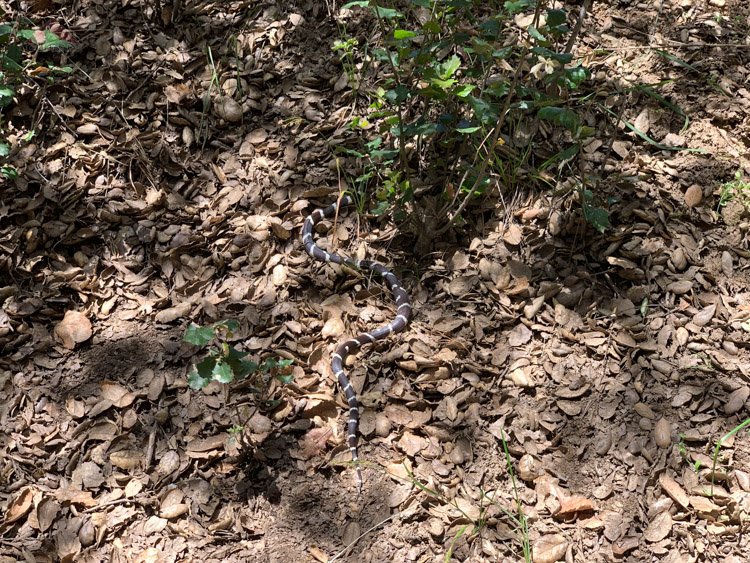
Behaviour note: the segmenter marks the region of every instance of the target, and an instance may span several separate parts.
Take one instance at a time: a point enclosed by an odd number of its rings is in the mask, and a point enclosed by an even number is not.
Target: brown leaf
[[[5,514],[4,523],[7,524],[17,521],[28,513],[32,506],[34,490],[30,487],[27,487],[22,490],[11,502]]]
[[[122,386],[112,381],[105,380],[100,383],[102,398],[110,402],[115,406],[119,408],[123,408],[131,405],[135,398],[135,395]]]
[[[300,459],[307,460],[318,456],[325,450],[328,438],[331,436],[332,432],[329,427],[322,427],[318,428],[312,428],[306,433],[300,442]]]
[[[560,534],[554,534],[540,537],[534,544],[532,551],[532,560],[536,563],[553,563],[560,560],[565,556],[568,547],[568,543],[564,536]]]
[[[192,307],[191,302],[182,302],[170,308],[158,312],[155,316],[155,320],[159,323],[170,323],[178,319],[187,315],[190,311]]]
[[[522,230],[519,225],[514,224],[510,224],[503,234],[503,238],[505,242],[512,246],[516,246],[520,244],[522,240]]]
[[[653,543],[661,541],[669,535],[672,529],[673,521],[671,516],[668,511],[663,511],[656,515],[649,523],[643,535],[646,540]]]
[[[140,467],[144,461],[144,456],[143,452],[135,450],[121,450],[110,454],[109,460],[114,466],[124,470],[131,470]]]
[[[448,288],[449,293],[455,297],[461,297],[470,292],[478,280],[478,276],[472,275],[465,276],[462,276],[454,279],[449,283]]]
[[[54,334],[62,343],[67,349],[74,349],[76,344],[87,341],[92,335],[92,326],[90,322],[84,314],[77,311],[67,311],[63,319],[54,329]]]
[[[724,413],[730,415],[736,413],[744,406],[750,396],[750,387],[746,386],[742,386],[734,391],[728,396],[727,401],[724,406]]]
[[[73,487],[66,487],[55,490],[55,495],[60,503],[66,503],[79,504],[87,508],[91,508],[97,504],[92,495],[89,491],[82,491],[81,489]]]
[[[663,490],[676,502],[684,508],[687,508],[689,504],[689,499],[687,494],[681,486],[669,475],[665,472],[662,472],[659,477],[659,483]]]
[[[690,505],[703,516],[717,516],[723,509],[705,497],[695,495],[697,496],[689,496]]]
[[[585,512],[591,512],[595,510],[595,504],[589,499],[579,495],[574,495],[569,497],[563,497],[558,499],[560,503],[560,507],[555,516],[565,516]]]
[[[72,563],[80,552],[81,548],[81,544],[78,535],[79,524],[72,518],[62,522],[58,527],[54,535],[58,558],[61,563]]]
[[[190,441],[185,449],[189,452],[205,452],[218,449],[223,449],[228,436],[227,432],[223,432],[207,438],[197,438]]]
[[[671,434],[671,425],[668,420],[664,418],[660,418],[654,426],[654,438],[657,446],[664,448],[670,445],[672,441]]]
[[[702,309],[697,313],[693,317],[692,322],[697,326],[701,327],[705,326],[710,323],[714,316],[717,308],[716,304],[714,303]]]
[[[532,331],[524,324],[520,323],[515,327],[511,330],[508,336],[508,344],[515,347],[524,345],[530,341],[533,335]]]
[[[37,519],[39,526],[39,530],[42,532],[46,532],[53,524],[61,508],[60,504],[54,498],[48,497],[44,497],[40,502],[38,506],[36,507]]]

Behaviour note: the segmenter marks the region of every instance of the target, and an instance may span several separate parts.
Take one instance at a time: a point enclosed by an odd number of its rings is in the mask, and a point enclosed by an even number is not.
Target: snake
[[[330,367],[346,400],[348,408],[347,435],[346,439],[348,448],[351,452],[352,462],[356,469],[357,491],[361,492],[363,482],[358,451],[359,405],[356,393],[343,368],[347,357],[355,354],[364,346],[385,338],[406,328],[412,315],[412,307],[408,294],[398,277],[383,265],[375,261],[354,259],[324,250],[315,244],[313,237],[314,226],[325,218],[335,217],[338,211],[355,202],[351,195],[346,195],[327,207],[313,211],[304,221],[301,236],[305,251],[313,258],[323,262],[344,265],[356,271],[369,271],[378,275],[389,287],[396,304],[396,316],[387,324],[370,331],[362,332],[356,337],[340,342],[331,357]]]

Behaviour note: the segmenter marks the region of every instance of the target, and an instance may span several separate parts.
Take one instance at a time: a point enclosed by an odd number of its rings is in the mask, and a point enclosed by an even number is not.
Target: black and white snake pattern
[[[357,448],[358,438],[359,406],[356,394],[343,368],[347,357],[358,352],[362,346],[376,341],[403,330],[409,322],[412,311],[408,295],[397,276],[380,263],[368,260],[358,260],[327,252],[316,245],[313,239],[313,228],[321,219],[333,217],[338,210],[352,203],[353,199],[349,196],[344,196],[337,202],[323,209],[317,209],[305,219],[302,230],[302,241],[307,254],[318,260],[348,266],[356,270],[369,270],[379,275],[390,288],[397,307],[395,318],[389,323],[369,332],[363,332],[355,338],[340,342],[332,356],[331,368],[345,396],[348,406],[347,442],[356,470],[358,491],[362,489],[362,477]]]

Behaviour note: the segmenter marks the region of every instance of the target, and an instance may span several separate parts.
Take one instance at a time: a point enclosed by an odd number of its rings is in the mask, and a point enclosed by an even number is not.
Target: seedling
[[[226,342],[239,328],[239,323],[234,320],[224,320],[204,327],[191,323],[186,330],[183,340],[196,346],[208,347],[206,357],[192,367],[188,375],[188,383],[193,390],[201,390],[213,380],[223,384],[229,384],[238,379],[243,379],[254,374],[271,375],[284,384],[291,382],[293,376],[285,373],[287,367],[291,365],[292,360],[284,360],[266,359],[262,364],[246,359],[248,352],[238,350]],[[258,388],[251,388],[253,392],[259,392]]]
[[[741,201],[745,206],[750,208],[750,182],[744,180],[742,172],[738,170],[735,174],[734,180],[726,182],[721,185],[718,209],[728,204],[730,201],[737,200]]]
[[[713,490],[715,478],[717,462],[720,450],[724,442],[736,434],[741,430],[749,426],[750,426],[750,419],[745,419],[744,421],[728,432],[718,440],[714,448],[712,457],[711,480],[710,496],[713,496]]]

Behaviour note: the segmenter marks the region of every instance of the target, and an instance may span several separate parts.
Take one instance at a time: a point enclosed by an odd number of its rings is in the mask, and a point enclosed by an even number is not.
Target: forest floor
[[[348,125],[355,105],[332,42],[339,32],[340,7],[315,1],[190,3],[179,9],[134,1],[71,2],[61,11],[41,0],[32,4],[34,17],[72,33],[71,75],[21,91],[6,123],[12,136],[35,128],[36,135],[11,156],[20,176],[2,186],[0,205],[0,561],[248,562],[521,561],[526,537],[537,561],[703,561],[737,563],[750,560],[750,443],[746,430],[727,437],[712,468],[716,443],[750,415],[750,190],[726,184],[750,170],[750,7],[745,0],[594,3],[574,51],[601,85],[657,84],[676,112],[634,88],[619,96],[616,111],[656,143],[696,150],[663,150],[620,124],[595,124],[602,135],[585,149],[601,171],[612,227],[601,234],[585,222],[571,192],[520,187],[499,201],[485,200],[484,222],[457,229],[419,256],[407,231],[369,216],[343,212],[334,229],[342,253],[366,249],[400,274],[416,313],[408,329],[355,356],[348,370],[363,405],[360,446],[365,484],[359,497],[344,435],[345,406],[329,369],[330,353],[342,336],[384,323],[394,314],[389,293],[307,256],[298,238],[304,217],[346,188],[333,148],[355,142]],[[201,353],[181,339],[189,322],[206,325],[224,318],[241,322],[231,342],[255,359],[291,358],[291,384],[269,376],[253,389],[245,383],[192,391],[186,373]],[[353,18],[347,32],[368,36]],[[320,245],[332,249],[332,239],[316,232]],[[206,92],[215,103],[204,112]]]

